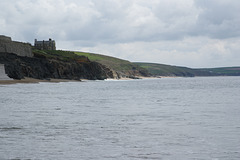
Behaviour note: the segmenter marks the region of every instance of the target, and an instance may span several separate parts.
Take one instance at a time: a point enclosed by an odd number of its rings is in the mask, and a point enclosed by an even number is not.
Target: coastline
[[[171,77],[164,76],[160,76],[156,77],[152,76],[151,77],[137,76],[136,79],[123,77],[119,79],[114,79],[108,78],[104,80],[117,80],[115,81],[121,80],[119,81],[124,80],[135,80],[148,79],[156,79],[165,78],[169,78]]]
[[[18,80],[13,79],[5,80],[0,80],[0,85],[5,85],[16,84],[31,83],[35,83],[46,82],[51,83],[68,82],[84,82],[89,80],[85,79],[76,80],[60,79],[54,79],[44,80],[32,78],[26,77],[24,79]],[[137,78],[139,78],[139,80],[144,79],[153,79],[168,78],[172,78],[170,77],[165,76],[151,77],[145,77],[141,76]],[[118,79],[104,79],[107,80],[134,80],[136,79],[126,78],[122,78]]]
[[[52,83],[67,82],[82,82],[82,80],[75,80],[59,79],[55,79],[43,80],[37,79],[26,77],[24,79],[18,80],[11,79],[9,80],[0,80],[0,85],[7,85],[11,84],[26,83],[33,83],[48,82]]]

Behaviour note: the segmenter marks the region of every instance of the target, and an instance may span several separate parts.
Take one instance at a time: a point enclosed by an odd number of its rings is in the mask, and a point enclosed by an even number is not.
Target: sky
[[[55,40],[57,49],[65,50],[89,52],[102,54],[128,60],[132,62],[148,62],[190,67],[194,68],[221,67],[240,66],[240,0],[16,0],[0,0],[0,35],[10,36],[15,41],[34,43],[34,39],[43,40],[47,40],[51,38]]]

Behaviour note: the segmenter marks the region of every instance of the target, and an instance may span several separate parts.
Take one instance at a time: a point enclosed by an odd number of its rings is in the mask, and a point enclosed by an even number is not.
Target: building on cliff
[[[41,50],[56,50],[56,45],[55,41],[50,38],[49,37],[49,41],[43,41],[45,40],[41,41],[37,41],[37,39],[35,39],[34,48]]]
[[[7,37],[7,36],[0,35],[0,52],[11,53],[15,54],[19,56],[28,57],[33,57],[32,49],[31,44],[27,43],[18,42],[14,41],[12,41],[11,37]]]

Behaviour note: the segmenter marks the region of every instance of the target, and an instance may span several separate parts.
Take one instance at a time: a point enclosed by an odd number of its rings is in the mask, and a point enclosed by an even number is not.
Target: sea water
[[[240,160],[240,77],[206,77],[204,78],[169,78],[142,80],[116,81],[97,81],[27,84],[0,85],[0,160],[18,159],[23,160],[51,160],[55,159],[60,160],[135,160],[143,159],[170,160]]]

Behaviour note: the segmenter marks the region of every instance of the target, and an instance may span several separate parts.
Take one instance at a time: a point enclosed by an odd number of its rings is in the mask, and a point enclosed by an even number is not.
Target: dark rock
[[[7,75],[11,78],[16,79],[21,79],[25,77],[29,77],[39,79],[51,79],[49,78],[63,79],[76,80],[83,79],[98,80],[102,80],[108,78],[113,78],[113,73],[110,69],[103,65],[96,62],[90,62],[92,61],[84,62],[79,62],[75,61],[69,62],[63,61],[56,59],[48,59],[45,57],[32,57],[34,58],[26,57],[21,57],[14,54],[6,53],[0,53],[0,63],[5,64],[5,71]]]

